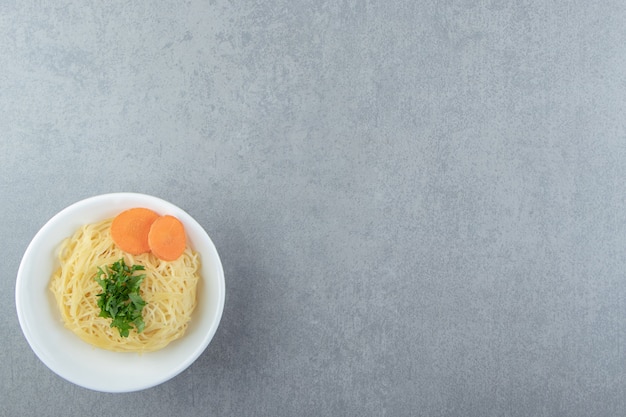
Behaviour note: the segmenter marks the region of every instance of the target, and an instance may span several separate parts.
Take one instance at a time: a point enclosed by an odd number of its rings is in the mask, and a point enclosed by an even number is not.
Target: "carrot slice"
[[[124,251],[134,255],[142,254],[150,251],[150,247],[148,241],[148,235],[152,224],[160,216],[152,210],[145,208],[131,208],[119,214],[113,219],[110,230],[112,239],[118,247]]]
[[[152,224],[148,236],[149,245],[152,253],[160,259],[166,261],[171,261],[175,260],[184,252],[186,245],[186,236],[183,224],[175,216],[168,215],[157,218]]]

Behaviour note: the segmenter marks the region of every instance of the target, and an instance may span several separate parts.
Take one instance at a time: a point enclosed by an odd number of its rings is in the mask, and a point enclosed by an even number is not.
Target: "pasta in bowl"
[[[151,253],[129,254],[115,244],[110,233],[112,218],[81,226],[72,236],[62,242],[59,252],[60,266],[52,276],[50,288],[55,298],[65,325],[83,340],[97,347],[113,351],[128,352],[147,352],[159,350],[175,340],[183,336],[197,303],[196,290],[199,279],[200,258],[198,253],[186,247],[182,255],[172,261],[163,261]],[[111,326],[111,318],[101,317],[101,309],[98,304],[98,295],[103,290],[96,280],[97,272],[107,265],[111,265],[122,259],[125,265],[139,265],[144,274],[141,284],[141,294],[145,299],[142,314],[145,328],[140,332],[130,330],[124,337]]]
[[[83,387],[104,392],[125,392],[141,390],[165,382],[185,369],[202,354],[215,334],[222,314],[225,295],[224,274],[217,251],[203,228],[183,210],[170,203],[155,197],[132,193],[118,193],[97,196],[75,203],[54,216],[36,235],[24,254],[16,282],[16,308],[23,333],[34,352],[51,370],[67,380]],[[177,260],[161,261],[151,253],[130,254],[121,250],[112,242],[109,232],[112,217],[132,207],[147,207],[157,213],[175,215],[185,227],[188,246]],[[129,265],[139,265],[145,278],[141,284],[141,293],[146,303],[142,310],[145,323],[140,332],[133,330],[124,338],[104,317],[98,317],[99,311],[94,304],[99,288],[94,269],[100,268],[121,258]]]

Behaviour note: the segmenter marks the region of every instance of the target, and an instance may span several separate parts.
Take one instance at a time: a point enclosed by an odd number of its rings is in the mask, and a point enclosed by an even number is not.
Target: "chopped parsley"
[[[99,317],[112,318],[111,327],[117,328],[121,337],[128,337],[130,329],[134,326],[137,332],[141,333],[146,327],[142,317],[142,310],[146,303],[140,295],[140,285],[146,274],[134,275],[135,271],[140,271],[146,269],[141,265],[133,265],[129,267],[123,259],[105,267],[105,271],[99,266],[95,279],[102,288],[103,292],[97,295],[98,299],[97,303],[101,310]]]

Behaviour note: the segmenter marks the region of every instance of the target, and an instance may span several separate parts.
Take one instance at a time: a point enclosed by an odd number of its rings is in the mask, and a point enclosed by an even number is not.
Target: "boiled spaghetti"
[[[132,255],[119,249],[111,239],[110,230],[112,218],[99,222],[82,226],[73,235],[62,242],[58,254],[60,266],[51,277],[50,288],[56,300],[64,325],[84,341],[97,347],[113,351],[148,352],[160,349],[179,338],[185,333],[196,305],[196,293],[199,280],[200,259],[198,255],[187,246],[182,255],[174,261],[163,261],[151,253]],[[94,278],[98,268],[114,263],[122,257],[127,265],[142,265],[145,269],[142,273],[147,275],[141,284],[140,293],[146,303],[142,311],[145,328],[139,333],[133,329],[127,337],[121,337],[117,329],[109,327],[112,320],[99,316],[100,312],[97,302],[97,295],[103,290]]]

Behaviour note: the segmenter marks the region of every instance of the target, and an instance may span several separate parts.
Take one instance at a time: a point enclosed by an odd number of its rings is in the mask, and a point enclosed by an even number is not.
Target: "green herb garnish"
[[[146,275],[133,275],[135,271],[144,270],[144,266],[138,265],[127,266],[123,258],[111,265],[105,267],[106,271],[99,267],[95,279],[104,291],[97,295],[98,299],[97,303],[101,310],[99,316],[113,319],[110,326],[117,328],[121,337],[128,337],[132,324],[140,334],[145,326],[142,316],[142,310],[146,303],[140,295],[140,285]]]

